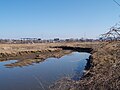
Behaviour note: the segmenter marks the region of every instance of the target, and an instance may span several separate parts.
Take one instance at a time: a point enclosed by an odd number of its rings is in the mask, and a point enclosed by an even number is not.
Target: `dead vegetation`
[[[94,48],[93,55],[92,53],[93,60],[92,58],[93,67],[91,67],[88,71],[87,70],[82,79],[78,81],[68,80],[64,79],[57,82],[52,86],[51,87],[52,90],[120,90],[120,43],[119,41],[116,41],[112,42],[104,42],[97,46],[97,49]]]
[[[25,44],[21,45],[17,44],[13,45],[0,45],[0,50],[3,50],[0,54],[1,61],[13,59],[11,58],[19,58],[17,62],[10,64],[5,65],[8,67],[23,66],[29,65],[33,63],[38,63],[50,57],[54,57],[58,58],[66,54],[68,54],[72,52],[70,51],[63,50],[59,48],[50,48],[52,47],[59,46],[78,47],[87,48],[91,48],[94,50],[90,53],[92,53],[92,67],[90,67],[90,69],[86,71],[82,79],[78,81],[74,81],[70,79],[66,78],[59,81],[52,85],[50,89],[55,90],[119,90],[120,88],[120,41],[113,41],[111,42],[93,42],[80,43],[76,42],[72,43],[55,43],[39,44],[31,44],[29,45]]]

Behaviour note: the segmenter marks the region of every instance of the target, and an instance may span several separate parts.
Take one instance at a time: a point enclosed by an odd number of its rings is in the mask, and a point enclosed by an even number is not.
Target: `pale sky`
[[[0,38],[21,38],[28,37],[33,38],[31,37],[39,38],[50,39],[58,37],[59,38],[79,38],[83,37],[90,38],[96,38],[101,34],[107,32],[110,27],[117,23],[120,19],[119,14],[120,16],[120,8],[117,4],[112,1],[114,0],[0,0]],[[118,1],[120,4],[120,0],[115,0]]]

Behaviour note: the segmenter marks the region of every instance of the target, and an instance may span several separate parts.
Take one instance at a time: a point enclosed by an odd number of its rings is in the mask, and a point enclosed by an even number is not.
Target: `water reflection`
[[[89,59],[90,54],[88,53],[82,53],[80,54],[84,57],[87,57],[78,61],[77,66],[74,70],[75,72],[74,76],[71,78],[74,80],[80,80],[80,78],[81,78],[83,74],[83,69],[84,71],[87,61],[88,57]]]
[[[5,68],[4,64],[13,63],[17,61],[15,60],[13,60],[5,62],[0,62],[0,90],[39,90],[48,89],[48,86],[55,82],[57,80],[58,80],[63,77],[67,77],[67,76],[71,77],[75,80],[78,80],[79,78],[80,75],[81,77],[84,68],[86,64],[86,60],[89,56],[91,54],[85,53],[81,53],[75,52],[69,55],[63,56],[64,57],[57,59],[59,58],[50,58],[46,60],[43,62],[36,64],[28,66],[22,67],[23,68],[18,67],[12,68]]]

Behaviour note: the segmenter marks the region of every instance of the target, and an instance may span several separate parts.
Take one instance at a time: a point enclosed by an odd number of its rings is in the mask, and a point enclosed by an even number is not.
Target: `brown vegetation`
[[[52,90],[120,90],[120,43],[119,41],[117,42],[105,42],[98,45],[97,44],[97,48],[93,47],[94,49],[92,55],[92,64],[93,64],[91,68],[85,72],[84,76],[78,81],[74,81],[70,79],[63,79],[57,82],[52,86],[51,87]]]
[[[81,80],[77,81],[72,80],[69,78],[65,78],[60,80],[53,85],[52,85],[50,89],[55,90],[119,90],[120,88],[120,42],[118,41],[115,41],[111,42],[91,42],[81,43],[77,42],[71,43],[53,43],[35,44],[1,44],[0,47],[0,60],[3,61],[13,59],[17,59],[17,62],[10,64],[5,65],[8,67],[23,66],[29,65],[33,63],[37,63],[42,61],[50,57],[56,57],[58,58],[66,54],[68,54],[72,52],[68,50],[67,51],[62,49],[63,48],[54,48],[52,47],[57,47],[64,46],[76,48],[92,48],[91,54],[92,54],[90,59],[92,60],[91,63],[92,64],[90,68],[87,70],[85,72]]]

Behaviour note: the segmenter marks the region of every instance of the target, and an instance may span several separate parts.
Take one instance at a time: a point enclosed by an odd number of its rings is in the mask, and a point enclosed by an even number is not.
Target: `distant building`
[[[54,38],[54,41],[57,42],[61,39],[58,38]]]

